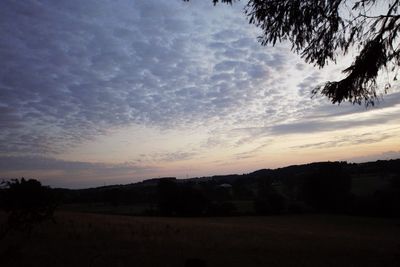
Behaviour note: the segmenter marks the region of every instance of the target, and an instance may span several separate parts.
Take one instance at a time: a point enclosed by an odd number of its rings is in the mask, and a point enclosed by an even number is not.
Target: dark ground
[[[181,218],[135,217],[64,212],[59,212],[55,215],[57,224],[47,222],[37,226],[29,237],[19,233],[11,233],[0,241],[0,266],[185,266],[186,259],[197,258],[203,260],[209,266],[400,266],[400,221],[387,219],[325,215],[290,215],[259,217]]]

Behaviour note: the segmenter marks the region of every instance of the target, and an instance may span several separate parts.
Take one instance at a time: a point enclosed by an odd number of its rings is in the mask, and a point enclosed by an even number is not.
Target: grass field
[[[56,214],[57,224],[47,222],[37,227],[29,238],[18,233],[12,233],[0,241],[0,266],[181,266],[185,266],[186,259],[195,258],[204,260],[208,266],[400,266],[400,222],[396,220],[357,217],[318,215],[257,217],[197,218],[175,218],[135,217],[64,212],[60,212]]]

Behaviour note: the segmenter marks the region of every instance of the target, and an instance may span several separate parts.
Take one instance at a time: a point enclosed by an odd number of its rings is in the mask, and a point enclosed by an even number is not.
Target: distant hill
[[[58,193],[64,204],[90,205],[82,210],[107,213],[132,214],[159,214],[159,207],[163,207],[165,214],[173,215],[186,214],[207,214],[216,215],[239,214],[274,214],[292,212],[319,212],[355,214],[378,216],[400,216],[400,159],[363,163],[331,162],[319,162],[307,164],[289,166],[275,169],[261,169],[250,173],[242,174],[218,175],[206,177],[196,177],[185,179],[178,179],[174,177],[154,178],[131,184],[106,186],[83,189],[53,189]],[[196,206],[196,212],[190,209]]]
[[[246,174],[240,174],[218,175],[203,177],[195,177],[183,179],[178,179],[175,177],[165,177],[148,179],[135,183],[103,186],[84,189],[70,189],[58,188],[58,190],[77,191],[100,191],[118,188],[147,187],[156,186],[160,180],[173,180],[182,183],[192,183],[211,182],[220,184],[227,183],[233,183],[239,180],[241,181],[250,183],[259,178],[265,177],[269,177],[277,182],[281,182],[285,180],[306,175],[317,170],[322,166],[332,163],[339,163],[343,165],[346,172],[355,177],[359,177],[371,175],[388,178],[396,174],[400,174],[400,159],[396,159],[392,160],[379,160],[374,162],[358,163],[336,162],[316,162],[307,164],[295,165],[274,169],[262,169]]]

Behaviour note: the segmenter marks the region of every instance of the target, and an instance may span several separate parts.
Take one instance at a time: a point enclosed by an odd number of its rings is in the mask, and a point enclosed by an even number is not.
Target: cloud
[[[262,48],[257,42],[254,33],[243,27],[246,22],[239,5],[233,8],[217,7],[210,10],[212,3],[185,3],[181,1],[136,1],[124,0],[115,2],[84,1],[5,1],[1,9],[0,40],[0,106],[3,112],[0,118],[1,140],[0,153],[56,153],[117,128],[136,124],[160,127],[190,127],[194,121],[206,123],[209,119],[218,117],[222,121],[242,107],[251,107],[256,98],[263,90],[261,84],[270,78],[273,69],[282,68],[287,62],[284,53]],[[209,19],[206,13],[213,13]]]
[[[399,133],[394,133],[388,134],[380,132],[374,133],[367,133],[359,135],[349,135],[337,137],[333,140],[321,142],[307,144],[291,147],[294,149],[307,149],[311,148],[316,149],[321,149],[335,147],[342,147],[355,145],[362,144],[371,144],[379,142],[390,138],[397,137]]]
[[[379,160],[385,160],[396,159],[400,159],[400,151],[389,151],[385,152],[376,154],[373,154],[365,156],[350,158],[345,159],[346,161],[353,162],[357,163],[374,161]]]
[[[39,156],[0,156],[0,169],[5,171],[20,170],[18,171],[29,170],[60,170],[68,172],[73,172],[83,170],[95,170],[99,172],[102,172],[106,170],[129,170],[133,172],[136,171],[147,169],[147,168],[137,166],[133,163],[111,164],[101,163],[97,163],[74,161],[67,161],[58,159]]]
[[[338,117],[334,119],[316,119],[308,120],[304,117],[303,121],[283,124],[278,124],[271,127],[269,129],[271,133],[276,135],[287,134],[312,133],[318,132],[333,131],[350,129],[354,129],[365,126],[371,126],[389,123],[390,122],[396,122],[398,118],[394,115],[398,113],[398,109],[390,110],[390,111],[370,116],[364,117]]]
[[[19,178],[24,175],[27,178],[37,178],[47,184],[54,186],[81,188],[84,186],[89,186],[94,184],[101,185],[106,182],[115,184],[119,182],[136,181],[142,177],[149,177],[150,174],[158,171],[158,167],[139,165],[136,163],[130,162],[118,164],[111,164],[76,161],[67,161],[53,158],[36,156],[0,156],[0,169],[2,172],[2,179]]]
[[[263,145],[258,146],[255,148],[251,149],[251,150],[239,153],[236,153],[233,158],[239,160],[251,158],[255,157],[257,154],[258,153],[262,151],[265,147],[269,146],[269,144],[265,144]]]
[[[164,152],[166,153],[159,152],[148,154],[141,154],[139,158],[135,160],[140,163],[158,163],[163,162],[161,163],[175,162],[188,160],[192,159],[199,154],[196,152],[174,151],[176,152]]]
[[[393,129],[398,129],[398,121],[399,107],[396,105],[386,107],[380,107],[375,109],[367,110],[362,113],[355,111],[346,110],[335,115],[321,116],[309,116],[308,111],[304,112],[298,112],[296,118],[283,123],[275,122],[270,125],[255,127],[246,127],[232,128],[229,132],[233,136],[238,138],[236,144],[238,146],[251,143],[256,142],[266,137],[272,138],[290,135],[310,135],[327,134],[338,137],[334,140],[320,142],[309,144],[304,144],[292,147],[296,149],[313,148],[317,149],[328,147],[352,145],[360,143],[374,143],[395,137],[393,134]],[[380,125],[384,126],[388,132],[383,131],[367,134],[356,134],[361,129],[373,128]],[[355,134],[349,135],[342,131],[352,130]],[[390,132],[388,126],[392,125]]]
[[[400,92],[396,88],[375,108],[368,109],[346,104],[335,106],[319,96],[310,100],[310,89],[337,73],[331,69],[320,71],[306,64],[291,52],[287,42],[273,47],[263,47],[256,41],[260,31],[248,24],[242,10],[244,3],[240,2],[232,6],[220,5],[213,7],[211,1],[151,0],[123,0],[19,1],[3,0],[0,12],[0,155],[5,163],[0,164],[0,171],[57,171],[62,176],[74,176],[79,170],[87,177],[110,175],[129,177],[130,172],[147,173],[148,165],[204,159],[217,150],[224,154],[245,151],[231,156],[237,159],[255,156],[262,149],[257,147],[261,138],[269,137],[272,145],[276,136],[323,133],[355,128],[397,123]],[[122,153],[112,152],[100,158],[137,159],[134,163],[113,164],[63,161],[55,159],[85,153],[79,145],[92,144],[103,146],[99,151],[107,151],[107,146],[98,142],[99,137],[135,127],[147,129],[160,138],[164,129],[172,130],[176,133],[173,138],[180,138],[179,134],[201,132],[201,137],[194,138],[190,146],[178,149],[167,140],[158,147],[140,144],[140,149]],[[309,144],[314,148],[352,143],[345,136],[329,143]],[[374,142],[388,137],[382,134],[378,136],[353,137],[364,142]],[[245,148],[250,142],[256,149],[246,152]]]
[[[397,106],[400,102],[400,92],[394,91],[389,94],[379,97],[375,107],[367,107],[358,105],[354,105],[350,103],[343,103],[340,107],[336,105],[331,105],[323,101],[323,103],[315,107],[312,112],[314,114],[307,115],[308,118],[327,118],[331,117],[347,115],[352,114],[360,114],[378,110],[383,110],[383,109]]]

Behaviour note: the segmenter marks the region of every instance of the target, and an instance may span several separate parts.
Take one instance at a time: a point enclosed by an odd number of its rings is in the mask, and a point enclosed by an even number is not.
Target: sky
[[[337,161],[362,162],[380,159],[400,158],[400,91],[395,83],[375,107],[368,107],[348,104],[334,105],[322,96],[311,97],[311,90],[319,84],[342,77],[341,70],[350,64],[353,52],[322,69],[306,63],[297,55],[290,51],[290,43],[281,43],[273,47],[264,47],[256,40],[261,31],[248,23],[243,12],[244,1],[231,6],[221,5],[214,7],[210,1],[193,0],[189,3],[178,0],[62,0],[58,1],[42,0],[10,1],[4,0],[0,2],[0,175],[2,179],[23,177],[40,179],[44,184],[56,187],[78,188],[136,182],[144,179],[170,176],[181,178],[233,173],[247,173],[263,168],[274,168],[318,161]],[[379,79],[385,81],[385,73]]]

